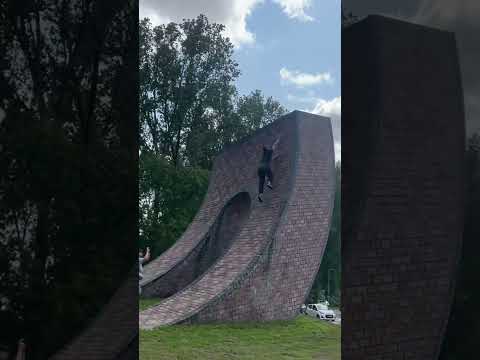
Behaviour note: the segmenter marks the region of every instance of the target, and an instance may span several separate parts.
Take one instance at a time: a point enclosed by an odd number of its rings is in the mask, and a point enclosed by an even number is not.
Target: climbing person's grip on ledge
[[[277,153],[274,157],[273,154],[279,142],[280,138],[277,138],[271,146],[267,146],[263,145],[263,152],[261,161],[257,171],[259,180],[258,201],[263,202],[262,196],[263,196],[264,187],[265,183],[265,179],[267,179],[267,187],[273,190],[273,173],[271,168],[271,164],[272,158],[278,157]]]

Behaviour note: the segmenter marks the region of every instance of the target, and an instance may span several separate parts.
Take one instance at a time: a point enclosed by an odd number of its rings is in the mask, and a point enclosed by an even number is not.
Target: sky
[[[194,18],[203,13],[213,22],[224,24],[226,28],[225,33],[231,40],[235,47],[234,56],[239,65],[241,74],[236,83],[240,95],[245,95],[259,88],[265,96],[271,96],[290,111],[301,110],[326,116],[331,118],[334,136],[336,161],[340,161],[341,157],[340,121],[341,115],[340,0],[139,0],[139,14],[141,19],[149,17],[154,26],[171,21],[178,22],[185,18]]]

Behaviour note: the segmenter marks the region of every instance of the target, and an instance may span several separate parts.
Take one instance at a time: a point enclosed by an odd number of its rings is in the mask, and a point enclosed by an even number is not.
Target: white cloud
[[[195,18],[200,14],[206,15],[210,21],[225,25],[225,35],[229,37],[232,42],[237,48],[246,44],[253,44],[255,41],[255,36],[247,27],[246,19],[250,15],[257,5],[264,3],[266,0],[158,0],[139,0],[139,15],[140,19],[148,17],[154,26],[171,22],[180,22],[184,19],[190,19]],[[290,18],[302,21],[313,21],[314,18],[306,14],[306,10],[312,6],[312,0],[270,0],[281,7],[283,12]]]
[[[478,24],[478,17],[480,14],[480,2],[476,1],[469,1],[461,0],[457,1],[445,0],[438,0],[434,2],[427,0],[422,0],[419,5],[416,13],[411,20],[421,23],[429,24],[433,23],[444,24],[442,25],[458,22],[476,24]]]
[[[236,47],[246,44],[253,44],[255,40],[254,34],[247,29],[246,19],[257,5],[263,2],[263,0],[166,0],[159,1],[152,0],[139,0],[139,15],[141,19],[149,17],[153,25],[157,25],[167,23],[171,21],[176,22],[180,22],[185,18],[190,19],[195,18],[200,14],[206,15],[211,22],[220,23],[226,26],[225,33]]]
[[[291,83],[299,87],[303,87],[317,85],[324,83],[332,83],[333,79],[330,73],[327,72],[314,74],[304,73],[297,70],[289,70],[283,67],[279,72],[281,80],[287,83]]]
[[[307,112],[324,116],[330,118],[332,125],[332,129],[334,141],[335,161],[341,161],[341,96],[336,97],[329,99],[320,98],[314,95],[313,91],[308,91],[303,95],[287,94],[287,100],[298,104],[302,103],[306,104],[306,108],[300,109]],[[312,105],[309,108],[308,105]]]
[[[338,141],[334,141],[334,147],[335,157],[335,161],[337,162],[341,161],[341,143]]]
[[[334,140],[335,157],[337,162],[341,160],[341,96],[326,100],[321,98],[317,99],[313,109],[306,111],[316,114],[325,116],[330,118],[332,123],[332,128]]]
[[[318,99],[312,111],[313,113],[321,115],[333,117],[338,117],[338,119],[341,115],[341,96],[330,99],[332,100]]]
[[[313,21],[314,18],[306,14],[305,10],[312,6],[312,0],[272,0],[281,6],[283,11],[287,16],[291,18],[296,19],[303,21]]]

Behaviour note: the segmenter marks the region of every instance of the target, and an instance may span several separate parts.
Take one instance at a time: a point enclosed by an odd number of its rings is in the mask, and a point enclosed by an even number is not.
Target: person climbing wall
[[[267,179],[267,186],[271,189],[273,189],[273,173],[271,167],[271,161],[275,150],[279,142],[279,138],[278,137],[270,147],[263,145],[263,152],[261,161],[257,171],[259,179],[259,183],[258,198],[259,202],[263,202],[263,197],[262,199],[265,183],[265,179]]]

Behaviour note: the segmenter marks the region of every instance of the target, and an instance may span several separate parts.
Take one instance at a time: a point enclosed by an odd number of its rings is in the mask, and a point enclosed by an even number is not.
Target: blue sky
[[[236,51],[235,57],[239,63],[242,74],[237,82],[240,93],[246,93],[257,88],[261,90],[266,94],[273,96],[290,109],[301,109],[313,105],[306,100],[315,96],[326,99],[330,99],[340,95],[340,25],[339,0],[326,0],[320,6],[320,1],[313,2],[312,7],[307,10],[307,14],[313,17],[314,21],[303,21],[285,16],[280,7],[271,2],[265,2],[257,7],[247,19],[247,29],[255,35],[255,43],[243,45]],[[281,81],[280,71],[283,67],[291,71],[298,71],[309,74],[330,73],[332,77],[332,82],[328,84],[313,84],[302,88],[291,83]],[[302,97],[303,101],[289,99],[288,95]]]
[[[289,110],[302,110],[331,117],[334,131],[336,158],[340,160],[341,83],[340,54],[340,0],[160,0],[140,0],[140,18],[149,17],[154,25],[174,21],[179,22],[184,18],[193,18],[202,13],[206,15],[210,21],[224,24],[226,28],[225,35],[230,37],[235,46],[235,57],[242,73],[236,83],[240,94],[247,94],[256,89],[261,90],[264,95],[273,97]]]

